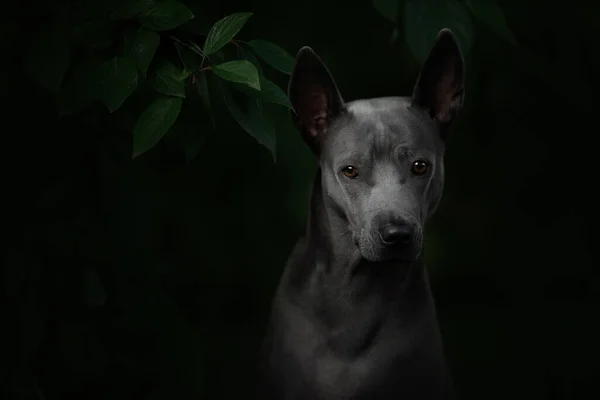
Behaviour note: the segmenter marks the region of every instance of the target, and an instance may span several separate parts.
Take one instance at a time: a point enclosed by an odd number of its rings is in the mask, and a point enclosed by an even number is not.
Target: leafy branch
[[[93,0],[83,0],[83,7],[96,7],[93,12],[66,10],[68,25],[58,24],[31,42],[25,66],[32,77],[56,96],[58,112],[62,115],[77,113],[99,101],[111,113],[124,109],[136,113],[132,133],[134,158],[154,148],[167,133],[173,129],[189,96],[199,96],[213,123],[216,127],[206,74],[214,75],[220,83],[216,86],[227,108],[239,125],[275,156],[275,132],[262,104],[269,103],[291,108],[286,93],[263,74],[259,60],[286,74],[291,74],[294,60],[285,50],[273,43],[262,40],[240,41],[236,37],[253,14],[248,12],[236,13],[218,20],[204,37],[202,46],[179,29],[195,16],[181,1],[129,0],[116,2],[99,13]],[[225,47],[234,45],[238,56],[225,58]],[[84,15],[95,15],[92,20]],[[145,95],[148,88],[152,96]]]
[[[516,44],[516,39],[507,24],[502,10],[495,0],[446,0],[442,2],[435,0],[372,0],[374,8],[385,18],[396,26],[391,41],[397,40],[401,28],[404,37],[417,62],[423,64],[440,29],[445,28],[451,29],[457,38],[465,55],[469,52],[474,38],[473,30],[474,23],[477,22],[512,44]]]

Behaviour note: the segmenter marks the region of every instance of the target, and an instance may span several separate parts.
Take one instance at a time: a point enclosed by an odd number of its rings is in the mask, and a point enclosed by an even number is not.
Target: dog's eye
[[[356,168],[352,166],[347,166],[342,169],[342,173],[345,174],[343,175],[349,178],[353,178],[353,179],[358,177],[358,172]]]
[[[417,160],[412,163],[411,170],[413,174],[418,175],[422,175],[426,173],[428,169],[428,166],[427,162],[421,160]]]

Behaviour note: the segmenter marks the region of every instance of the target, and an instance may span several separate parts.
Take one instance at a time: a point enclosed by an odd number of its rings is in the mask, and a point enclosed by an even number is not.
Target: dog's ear
[[[298,53],[288,89],[288,96],[293,107],[292,118],[295,124],[300,131],[304,140],[314,153],[319,154],[321,140],[333,118],[343,110],[344,102],[330,73],[322,61],[310,47],[303,47]]]
[[[462,107],[464,99],[464,60],[458,43],[449,29],[442,29],[439,33],[435,42],[417,80],[412,97],[413,104],[427,110],[433,119],[434,118],[444,127],[448,126],[454,119]]]

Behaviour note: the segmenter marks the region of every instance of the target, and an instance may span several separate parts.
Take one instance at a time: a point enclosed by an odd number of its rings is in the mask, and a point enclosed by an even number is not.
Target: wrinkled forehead
[[[346,107],[348,112],[332,124],[329,131],[323,147],[324,152],[330,160],[352,154],[361,154],[379,159],[396,152],[417,153],[428,155],[436,153],[441,154],[440,149],[443,145],[434,122],[419,110],[410,107],[409,101],[404,98],[385,98],[381,99],[361,100],[347,103]]]

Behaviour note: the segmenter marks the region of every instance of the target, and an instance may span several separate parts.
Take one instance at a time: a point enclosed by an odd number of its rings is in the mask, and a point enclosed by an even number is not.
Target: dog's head
[[[451,32],[445,29],[441,31],[416,82],[412,96],[408,98],[396,97],[344,102],[329,71],[312,49],[305,47],[299,51],[289,87],[288,94],[294,108],[293,119],[308,146],[319,156],[323,197],[328,207],[337,212],[347,222],[354,241],[364,258],[373,262],[394,259],[411,261],[419,257],[423,242],[423,226],[440,202],[444,181],[443,158],[445,133],[463,105],[464,62],[459,46]]]

